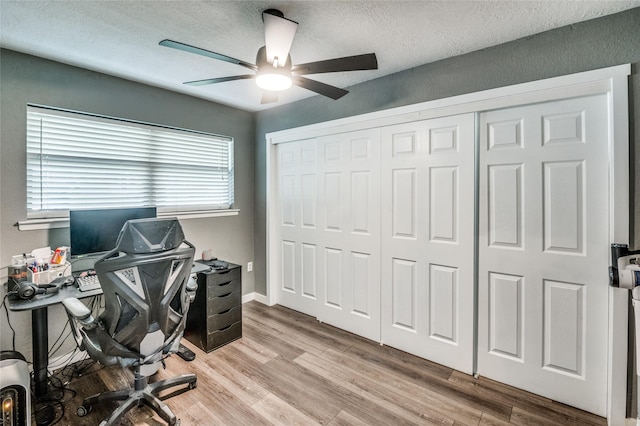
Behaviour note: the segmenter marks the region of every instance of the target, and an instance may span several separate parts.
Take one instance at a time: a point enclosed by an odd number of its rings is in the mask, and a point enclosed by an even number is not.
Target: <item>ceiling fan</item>
[[[378,69],[377,60],[375,53],[365,54],[293,65],[289,53],[298,25],[298,23],[284,17],[281,11],[274,9],[267,9],[262,14],[265,30],[265,45],[258,50],[255,64],[250,63],[218,53],[168,39],[163,40],[158,43],[163,46],[201,55],[239,65],[254,71],[253,74],[238,75],[185,82],[184,84],[196,86],[246,79],[256,79],[257,85],[264,90],[261,103],[277,102],[277,92],[287,89],[293,84],[336,100],[347,94],[347,90],[304,77],[303,75],[335,72]]]

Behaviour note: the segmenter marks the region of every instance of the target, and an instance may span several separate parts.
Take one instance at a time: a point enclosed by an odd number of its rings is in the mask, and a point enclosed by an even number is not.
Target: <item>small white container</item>
[[[51,265],[49,269],[45,271],[34,272],[30,269],[27,270],[28,276],[28,281],[29,281],[35,284],[48,284],[55,279],[60,277],[67,276],[71,275],[71,267],[68,262],[61,265]]]

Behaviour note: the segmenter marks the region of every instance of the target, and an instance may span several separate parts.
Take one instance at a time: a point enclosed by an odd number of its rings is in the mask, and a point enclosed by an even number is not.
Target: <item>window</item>
[[[159,213],[178,213],[230,209],[233,204],[233,140],[227,137],[130,121],[40,107],[29,106],[27,112],[27,217],[32,218],[65,217],[69,210],[117,207],[155,206]]]

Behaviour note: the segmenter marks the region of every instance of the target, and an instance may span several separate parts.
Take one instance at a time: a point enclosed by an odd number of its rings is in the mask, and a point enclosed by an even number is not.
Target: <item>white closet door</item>
[[[608,153],[609,141],[607,96],[601,95],[494,111],[480,114],[479,300],[478,372],[482,375],[600,415],[605,415],[607,385],[608,225]]]
[[[473,368],[474,304],[474,145],[474,114],[461,115],[399,125],[383,129],[382,140],[382,233],[381,237],[382,343],[389,345],[470,374]]]
[[[317,221],[318,189],[316,166],[317,161],[316,156],[317,152],[315,139],[279,144],[277,148],[278,186],[278,212],[275,219],[279,221],[280,277],[275,299],[282,305],[315,316],[318,310],[318,292],[317,275],[318,243],[319,238]]]
[[[318,139],[318,218],[319,230],[317,279],[320,303],[316,313],[319,320],[376,341],[380,340],[380,247],[380,221],[379,173],[380,129],[375,129],[327,136]]]

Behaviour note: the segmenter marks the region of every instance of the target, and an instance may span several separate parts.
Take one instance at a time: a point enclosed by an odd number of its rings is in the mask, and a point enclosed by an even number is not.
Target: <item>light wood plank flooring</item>
[[[243,338],[208,354],[183,341],[197,356],[194,362],[186,362],[174,355],[167,360],[167,368],[157,374],[158,379],[194,371],[198,376],[198,385],[196,389],[172,396],[165,401],[180,419],[182,426],[195,425],[424,425],[606,425],[605,419],[484,378],[475,379],[470,376],[318,322],[313,318],[279,306],[270,307],[251,301],[243,306]],[[71,380],[67,387],[76,391],[77,395],[64,404],[65,413],[59,424],[70,425],[95,425],[108,416],[115,406],[96,408],[84,418],[77,417],[75,411],[84,397],[103,390],[127,387],[131,376],[129,372],[116,367],[103,368],[95,365],[89,372]],[[139,407],[127,415],[124,425],[161,425],[161,419],[146,407]]]

